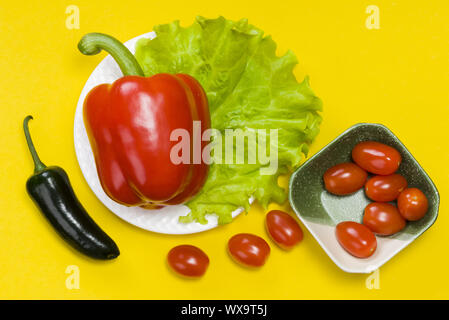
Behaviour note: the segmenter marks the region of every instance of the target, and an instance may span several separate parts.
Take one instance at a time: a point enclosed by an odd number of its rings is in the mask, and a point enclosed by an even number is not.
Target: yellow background
[[[236,0],[218,1],[92,0],[42,1],[0,1],[0,239],[0,298],[53,298],[218,299],[292,299],[339,298],[368,299],[413,298],[449,298],[449,219],[447,215],[449,190],[449,52],[448,1],[246,1]],[[123,221],[110,212],[99,202],[86,183],[78,166],[73,145],[73,121],[76,103],[88,76],[106,54],[86,58],[77,51],[76,44],[83,34],[95,31],[109,33],[124,41],[151,30],[153,25],[179,19],[184,26],[190,24],[196,15],[211,17],[222,15],[230,19],[246,18],[272,36],[279,45],[280,54],[290,47],[301,61],[297,69],[298,78],[310,74],[312,87],[324,103],[322,131],[310,150],[312,155],[348,127],[359,122],[376,122],[385,124],[401,139],[435,182],[441,196],[440,213],[435,225],[380,269],[380,290],[368,290],[365,285],[366,275],[348,274],[338,269],[308,232],[300,245],[291,252],[283,252],[274,245],[268,263],[258,271],[248,270],[237,265],[228,257],[225,248],[228,239],[238,232],[251,232],[265,237],[263,210],[255,204],[248,215],[241,215],[231,224],[200,234],[181,236],[161,235],[141,230]],[[41,157],[46,164],[56,164],[65,168],[80,199],[93,217],[118,243],[122,253],[118,260],[105,262],[93,261],[73,251],[60,239],[43,218],[26,194],[25,183],[33,169],[21,127],[23,118],[28,114],[36,116],[29,126]],[[169,248],[182,243],[197,245],[209,255],[211,262],[206,275],[201,280],[184,280],[175,275],[166,267],[165,258]],[[365,25],[367,6],[373,4],[380,8],[380,30],[368,30]],[[68,290],[65,286],[67,265],[80,267],[80,290]],[[66,7],[73,4],[80,8],[80,30],[66,29]]]

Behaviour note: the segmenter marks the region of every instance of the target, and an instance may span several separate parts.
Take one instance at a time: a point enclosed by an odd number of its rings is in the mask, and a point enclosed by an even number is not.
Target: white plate
[[[121,205],[110,199],[102,189],[97,172],[93,154],[90,145],[83,120],[83,103],[88,92],[94,87],[103,83],[110,83],[123,76],[118,66],[109,54],[105,59],[104,58],[91,74],[84,87],[79,98],[75,115],[74,126],[74,141],[76,154],[80,167],[89,186],[102,203],[115,214],[124,220],[143,229],[159,233],[170,234],[185,234],[196,233],[208,230],[218,226],[216,215],[207,215],[208,224],[203,225],[195,222],[186,224],[178,222],[178,217],[187,215],[190,210],[187,206],[183,205],[170,206],[156,210],[146,210],[139,207],[128,207]],[[124,43],[131,52],[135,53],[135,43],[141,38],[149,38],[153,39],[156,35],[153,31],[136,37]],[[244,208],[239,208],[232,213],[233,218],[242,212]],[[250,202],[254,201],[251,197]]]

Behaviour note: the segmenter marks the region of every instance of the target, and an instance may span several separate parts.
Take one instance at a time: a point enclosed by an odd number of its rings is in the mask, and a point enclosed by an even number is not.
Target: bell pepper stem
[[[99,53],[103,49],[112,56],[119,66],[124,76],[131,75],[144,76],[144,74],[141,67],[132,53],[118,40],[111,36],[100,33],[89,33],[84,35],[78,44],[78,48],[80,52],[86,55],[94,55]]]
[[[29,130],[28,124],[29,120],[33,119],[34,118],[30,115],[29,115],[24,119],[23,123],[23,127],[25,134],[26,140],[35,165],[34,173],[38,173],[46,168],[46,166],[40,159],[36,151],[30,135]]]

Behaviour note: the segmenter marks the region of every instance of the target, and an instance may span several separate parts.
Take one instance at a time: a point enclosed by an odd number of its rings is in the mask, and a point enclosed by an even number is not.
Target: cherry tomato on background
[[[258,236],[251,234],[246,233],[242,233],[233,236],[228,242],[228,249],[231,256],[238,262],[246,266],[253,267],[260,267],[264,265],[270,253],[270,248],[267,242],[262,238]]]
[[[352,157],[355,163],[359,165],[362,168],[371,173],[381,175],[389,175],[394,173],[398,168],[402,160],[400,153],[395,149],[385,144],[373,141],[367,141],[356,144],[352,151]]]
[[[345,195],[350,194],[362,188],[366,181],[367,177],[367,172],[355,164],[347,162],[349,163],[341,163],[334,166],[330,168],[324,173],[323,177],[326,190],[333,194],[340,195]]]
[[[402,230],[406,225],[406,221],[400,214],[397,208],[393,205],[388,203],[380,202],[375,202],[370,204],[364,209],[363,224],[366,226],[372,231],[377,234],[382,235],[391,235],[396,233]]]
[[[191,277],[199,277],[203,275],[206,271],[209,265],[209,259],[207,255],[200,249],[194,246],[190,245],[180,245],[175,247],[170,250],[167,256],[167,260],[170,267],[176,272],[184,276]]]
[[[284,249],[291,249],[303,239],[303,234],[302,230],[296,220],[288,214],[282,211],[278,210],[271,210],[266,216],[266,227],[269,235],[275,243]]]
[[[394,174],[386,176],[379,175],[369,179],[365,185],[365,192],[368,198],[375,201],[380,202],[387,202],[391,201],[396,200],[399,195],[407,186],[407,181],[402,175],[398,174]]]
[[[428,210],[428,200],[422,191],[416,188],[408,188],[400,193],[397,201],[400,214],[407,220],[411,221],[415,221],[420,219],[424,217]]]
[[[336,236],[338,241],[343,248],[348,252],[354,256],[360,258],[366,258],[372,255],[375,251],[377,247],[377,241],[375,236],[373,232],[367,227],[359,223],[351,221],[340,222],[336,227]]]

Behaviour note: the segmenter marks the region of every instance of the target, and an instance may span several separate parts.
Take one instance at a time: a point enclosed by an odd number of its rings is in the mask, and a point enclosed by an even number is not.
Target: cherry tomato
[[[170,250],[167,256],[167,260],[170,267],[175,271],[180,274],[184,276],[191,277],[199,277],[203,275],[206,271],[209,265],[209,259],[207,255],[200,249],[194,246],[190,245],[180,245],[175,247]]]
[[[395,172],[398,168],[402,160],[400,153],[395,149],[385,144],[373,141],[367,141],[357,144],[352,151],[352,157],[355,163],[357,164],[362,168],[371,173],[381,175],[389,175]]]
[[[264,265],[270,253],[270,248],[267,242],[262,238],[252,234],[243,233],[232,236],[228,243],[228,249],[231,256],[238,262],[244,265],[252,267],[260,267]]]
[[[366,181],[367,177],[367,173],[357,165],[353,163],[342,163],[334,166],[330,168],[324,173],[323,177],[326,190],[333,194],[340,195],[345,195],[350,194],[362,188]]]
[[[381,202],[387,202],[391,201],[396,200],[399,195],[407,186],[407,180],[402,176],[398,174],[391,174],[393,175],[383,176],[379,175],[369,179],[365,185],[365,190],[367,197],[374,201]]]
[[[336,236],[338,241],[343,248],[351,254],[356,257],[361,258],[367,258],[373,254],[377,247],[377,242],[376,238],[374,234],[370,229],[363,225],[359,223],[351,221],[340,222],[336,227]]]
[[[416,188],[408,188],[400,193],[397,201],[400,214],[407,220],[411,221],[415,221],[420,219],[424,217],[428,210],[428,200],[422,191]]]
[[[266,226],[268,233],[274,242],[284,249],[291,249],[303,239],[303,233],[297,221],[288,214],[282,211],[276,210],[271,210],[266,216]]]
[[[400,214],[397,208],[393,205],[388,203],[380,202],[376,202],[368,204],[364,211],[363,224],[369,228],[373,232],[380,235],[391,235],[396,233],[402,230],[406,225],[406,221]]]

